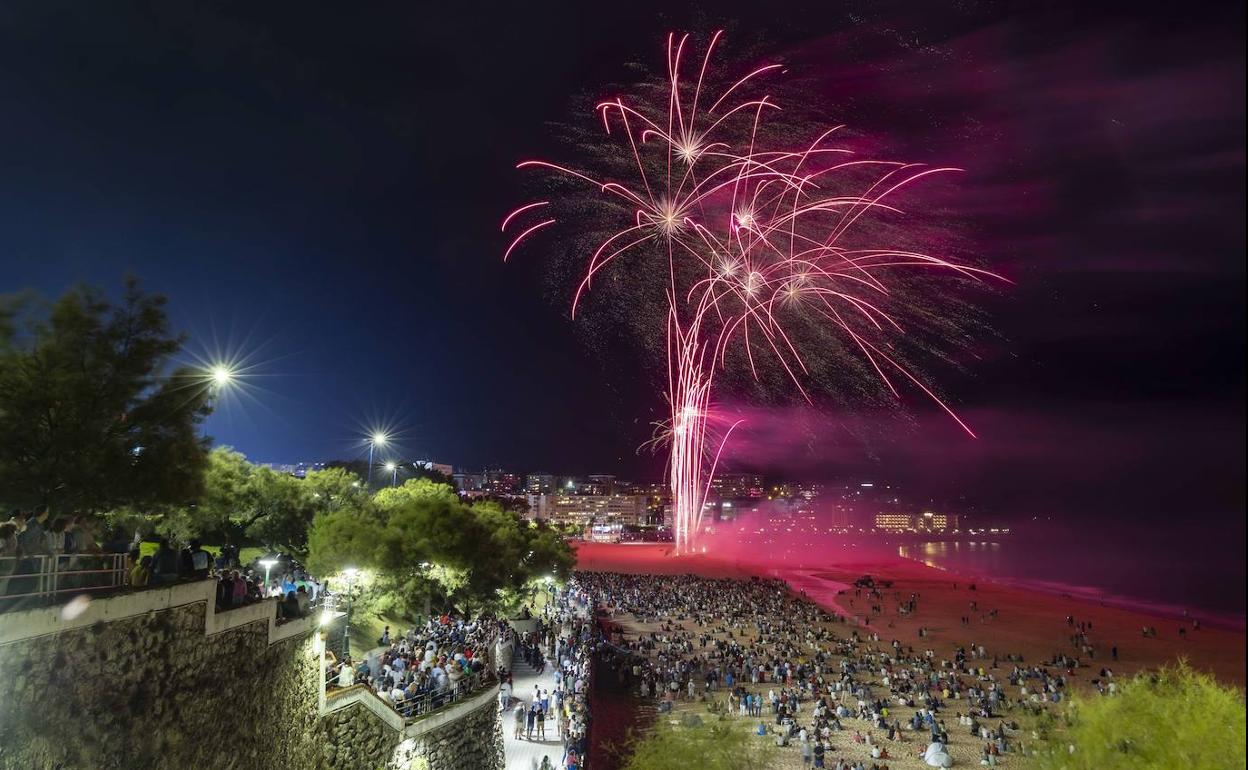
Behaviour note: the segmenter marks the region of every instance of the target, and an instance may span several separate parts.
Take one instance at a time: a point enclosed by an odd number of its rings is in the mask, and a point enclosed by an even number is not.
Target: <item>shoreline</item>
[[[1248,626],[1246,615],[1229,613],[1205,608],[1189,608],[1170,603],[1119,593],[1095,586],[1080,585],[1045,579],[1001,576],[974,570],[958,570],[910,556],[897,557],[950,576],[980,583],[989,583],[1024,591],[1038,591],[1057,597],[1067,598],[1135,612],[1167,620],[1198,620],[1204,625],[1231,631],[1244,632]]]
[[[1024,654],[1027,660],[1043,660],[1058,652],[1070,652],[1066,617],[1092,622],[1099,654],[1084,661],[1093,672],[1106,664],[1121,675],[1186,659],[1194,667],[1214,673],[1218,678],[1242,688],[1245,682],[1244,629],[1204,624],[1198,632],[1181,619],[1157,614],[1155,606],[1119,606],[1096,596],[1016,584],[957,573],[898,556],[890,558],[864,558],[858,553],[838,561],[831,553],[823,566],[771,565],[704,554],[672,557],[670,544],[625,545],[594,543],[577,543],[578,570],[660,574],[697,574],[706,577],[779,578],[827,609],[869,625],[870,629],[918,647],[933,647],[946,651],[971,643],[985,643],[995,650]],[[889,591],[922,596],[921,609],[914,617],[872,616],[861,604],[854,605],[852,582],[864,574],[894,582]],[[1143,626],[1157,627],[1158,638],[1143,638]],[[1110,647],[1119,647],[1119,660],[1111,660]],[[989,618],[985,611],[998,608],[1000,614]],[[971,612],[969,602],[976,602],[980,609]],[[970,615],[970,623],[959,622]]]

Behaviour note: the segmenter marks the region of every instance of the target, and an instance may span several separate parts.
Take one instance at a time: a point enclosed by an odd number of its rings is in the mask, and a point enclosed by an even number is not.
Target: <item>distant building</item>
[[[519,474],[499,469],[485,471],[482,490],[487,493],[497,495],[509,495],[521,493],[521,480]]]
[[[765,489],[761,475],[748,473],[720,473],[711,479],[710,486],[711,494],[719,500],[757,499],[765,497]]]
[[[416,468],[428,471],[433,471],[452,478],[454,474],[454,469],[452,465],[437,462],[430,460],[416,460],[412,463]]]
[[[617,486],[619,486],[619,492],[623,494],[644,495],[658,497],[670,495],[671,492],[669,484],[665,482],[633,482],[629,483],[617,482]]]
[[[592,474],[588,476],[588,481],[583,485],[580,490],[582,494],[597,495],[612,495],[616,494],[616,476],[608,474]]]
[[[899,533],[904,532],[927,533],[933,534],[950,533],[958,530],[958,514],[946,514],[927,511],[920,514],[913,514],[889,512],[883,512],[875,514],[874,521],[874,527],[877,531]]]
[[[555,490],[556,478],[553,474],[541,473],[531,473],[526,476],[525,483],[525,492],[529,495],[537,495],[548,494]]]
[[[589,495],[543,494],[529,497],[531,514],[537,519],[559,524],[572,524],[580,527],[614,524],[633,526],[647,524],[650,518],[649,497],[638,495]]]
[[[920,531],[938,533],[951,532],[958,530],[958,514],[952,514],[936,513],[927,511],[915,517],[915,528]]]
[[[455,485],[458,491],[467,493],[483,491],[485,482],[485,475],[481,473],[473,473],[459,472],[451,475]]]
[[[326,466],[325,463],[301,463],[292,464],[272,463],[260,463],[261,466],[267,467],[276,472],[293,476],[299,478],[305,478],[308,473],[324,470]]]
[[[874,528],[879,531],[896,533],[914,531],[914,515],[903,513],[881,513],[875,514],[874,521]]]

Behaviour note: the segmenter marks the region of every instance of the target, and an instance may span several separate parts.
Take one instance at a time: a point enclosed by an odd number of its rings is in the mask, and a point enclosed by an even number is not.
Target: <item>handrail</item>
[[[423,693],[403,700],[396,704],[388,697],[382,697],[366,684],[357,683],[344,688],[336,688],[326,692],[326,701],[331,701],[357,690],[362,689],[372,694],[380,703],[384,703],[406,724],[410,724],[438,711],[482,692],[497,684],[497,679],[493,672],[488,669],[465,676],[447,688]]]
[[[23,604],[15,600],[38,598],[41,602],[52,603],[58,595],[62,594],[125,588],[129,582],[125,565],[126,555],[118,553],[78,553],[74,554],[46,554],[0,557],[0,606]],[[101,565],[99,569],[66,569],[94,563]],[[6,565],[11,562],[13,568],[10,572]]]
[[[371,693],[378,702],[386,704],[392,712],[408,725],[444,708],[479,694],[498,682],[494,669],[495,646],[499,639],[497,628],[490,628],[483,639],[472,646],[478,651],[474,659],[484,661],[484,667],[478,671],[468,673],[441,689],[423,692],[395,703],[390,699],[388,691],[383,695],[379,694],[366,684],[357,682],[344,688],[329,689],[332,683],[326,680],[325,703],[362,688]],[[366,660],[389,648],[380,647],[372,649],[365,655]]]
[[[160,585],[146,590],[110,595],[87,603],[79,612],[67,615],[59,607],[47,606],[17,608],[0,616],[0,646],[11,643],[133,617],[151,612],[168,610],[192,604],[203,604],[203,632],[210,636],[250,623],[262,622],[268,627],[268,643],[273,644],[313,630],[320,620],[312,615],[279,623],[275,612],[276,600],[271,599],[258,602],[238,612],[217,612],[214,602],[215,580],[201,580]]]

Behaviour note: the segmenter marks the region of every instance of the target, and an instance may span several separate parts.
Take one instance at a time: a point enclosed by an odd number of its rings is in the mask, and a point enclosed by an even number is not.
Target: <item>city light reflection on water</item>
[[[993,574],[1004,565],[1005,554],[999,542],[952,541],[936,541],[898,545],[898,556],[920,562],[930,567],[946,571],[952,568],[963,570],[973,573],[984,573]]]

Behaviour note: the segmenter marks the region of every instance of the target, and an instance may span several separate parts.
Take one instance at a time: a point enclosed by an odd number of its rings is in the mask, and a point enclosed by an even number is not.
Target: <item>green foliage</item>
[[[300,479],[248,462],[244,455],[222,446],[209,453],[202,493],[194,504],[163,509],[148,521],[156,521],[156,532],[182,543],[195,536],[208,541],[240,543],[246,541],[261,543],[268,550],[278,550],[301,556],[307,553],[309,529],[316,513],[355,512],[368,508],[371,504],[357,478],[342,469],[330,469],[309,473],[306,478]],[[129,519],[124,511],[110,512],[109,518],[124,521]]]
[[[1067,730],[1057,732],[1049,751],[1041,756],[1040,767],[1046,770],[1143,770],[1151,768],[1245,768],[1245,702],[1241,691],[1221,685],[1210,676],[1195,671],[1182,662],[1175,667],[1140,674],[1120,688],[1116,696],[1075,696],[1066,709]]]
[[[98,511],[124,506],[146,508],[192,501],[200,490],[205,451],[196,427],[208,413],[208,379],[184,367],[167,372],[172,357],[182,348],[183,338],[170,330],[163,297],[143,293],[134,280],[128,280],[120,303],[111,303],[98,290],[73,288],[52,304],[0,297],[0,492],[3,505],[28,506],[48,505],[55,511]]]
[[[433,468],[424,468],[411,463],[402,463],[398,467],[396,476],[400,484],[413,479],[424,479],[439,484],[454,487],[452,477]],[[330,469],[337,468],[345,470],[362,479],[368,479],[369,462],[365,459],[339,460],[328,461],[325,466]],[[375,490],[386,488],[391,485],[392,478],[390,472],[375,471],[372,478],[372,485]]]
[[[675,728],[660,724],[648,735],[632,743],[625,770],[689,770],[694,767],[703,770],[767,770],[773,766],[775,759],[775,746],[770,737],[755,736],[740,726],[730,722],[715,721],[705,724]]]
[[[377,573],[376,589],[395,593],[409,612],[423,612],[426,607],[453,605],[463,609],[502,609],[521,598],[528,583],[548,575],[566,580],[574,563],[571,550],[559,534],[529,522],[491,502],[465,504],[449,486],[421,478],[377,492],[369,509],[327,511],[316,515],[309,538],[309,567],[319,574],[332,574],[350,566]]]

